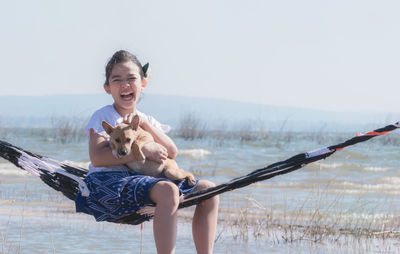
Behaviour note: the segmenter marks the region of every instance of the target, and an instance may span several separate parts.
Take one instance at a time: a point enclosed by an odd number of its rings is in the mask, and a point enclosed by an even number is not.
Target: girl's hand
[[[130,124],[132,123],[133,119],[134,118],[136,114],[132,113],[129,114],[124,116],[123,119],[123,123]],[[145,118],[138,115],[139,119],[139,126],[142,127],[143,125],[143,123],[147,123],[147,119],[145,119]]]
[[[166,148],[160,144],[159,144],[155,142],[150,142],[143,145],[142,149],[141,149],[145,157],[149,159],[150,160],[155,161],[161,163],[168,158],[168,153]]]
[[[128,114],[124,116],[123,117],[123,123],[130,124],[132,123],[133,117],[137,114],[131,113]]]

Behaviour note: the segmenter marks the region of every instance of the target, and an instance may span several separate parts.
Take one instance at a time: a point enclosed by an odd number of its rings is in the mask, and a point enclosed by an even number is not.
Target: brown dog
[[[139,116],[135,115],[130,126],[129,124],[122,123],[114,127],[105,121],[102,122],[103,128],[110,137],[110,144],[114,157],[120,158],[129,154],[132,152],[137,160],[126,164],[129,168],[140,174],[156,177],[165,177],[173,181],[187,179],[189,185],[193,186],[196,182],[194,176],[190,173],[186,172],[177,165],[176,161],[168,158],[162,163],[152,161],[146,158],[141,150],[142,146],[147,143],[154,141],[154,139],[151,134],[139,127]]]

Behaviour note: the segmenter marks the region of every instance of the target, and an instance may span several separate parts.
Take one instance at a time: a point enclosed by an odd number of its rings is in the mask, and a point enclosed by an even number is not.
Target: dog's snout
[[[120,156],[126,156],[127,154],[127,153],[126,149],[120,149],[118,152]]]

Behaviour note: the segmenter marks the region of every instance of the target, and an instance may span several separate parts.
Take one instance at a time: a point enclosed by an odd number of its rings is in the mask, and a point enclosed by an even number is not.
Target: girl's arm
[[[100,167],[120,165],[132,161],[136,159],[132,153],[119,159],[115,158],[112,153],[106,138],[98,134],[92,129],[90,129],[89,142],[89,154],[91,162],[94,167]]]
[[[172,159],[174,159],[178,154],[178,150],[174,142],[164,133],[150,124],[147,120],[140,117],[140,127],[151,134],[154,138],[155,142],[161,145],[166,149],[168,157]],[[146,149],[146,148],[147,143],[143,148]]]

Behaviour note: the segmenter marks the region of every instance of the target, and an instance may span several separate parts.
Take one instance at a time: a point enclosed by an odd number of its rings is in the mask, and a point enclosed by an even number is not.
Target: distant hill
[[[261,124],[270,130],[278,130],[283,127],[288,130],[310,130],[321,129],[338,130],[368,127],[369,128],[400,120],[400,113],[383,112],[379,113],[361,112],[335,112],[292,107],[286,107],[239,102],[229,100],[193,97],[160,95],[156,94],[145,94],[138,105],[138,109],[155,117],[160,121],[176,127],[184,114],[193,114],[198,118],[205,122],[208,127],[213,128],[223,125],[232,128],[249,124]],[[92,94],[90,95],[57,95],[35,96],[0,96],[0,127],[12,127],[16,126],[27,127],[41,127],[51,125],[52,119],[63,117],[86,119],[97,109],[112,102],[112,98],[105,94]]]

